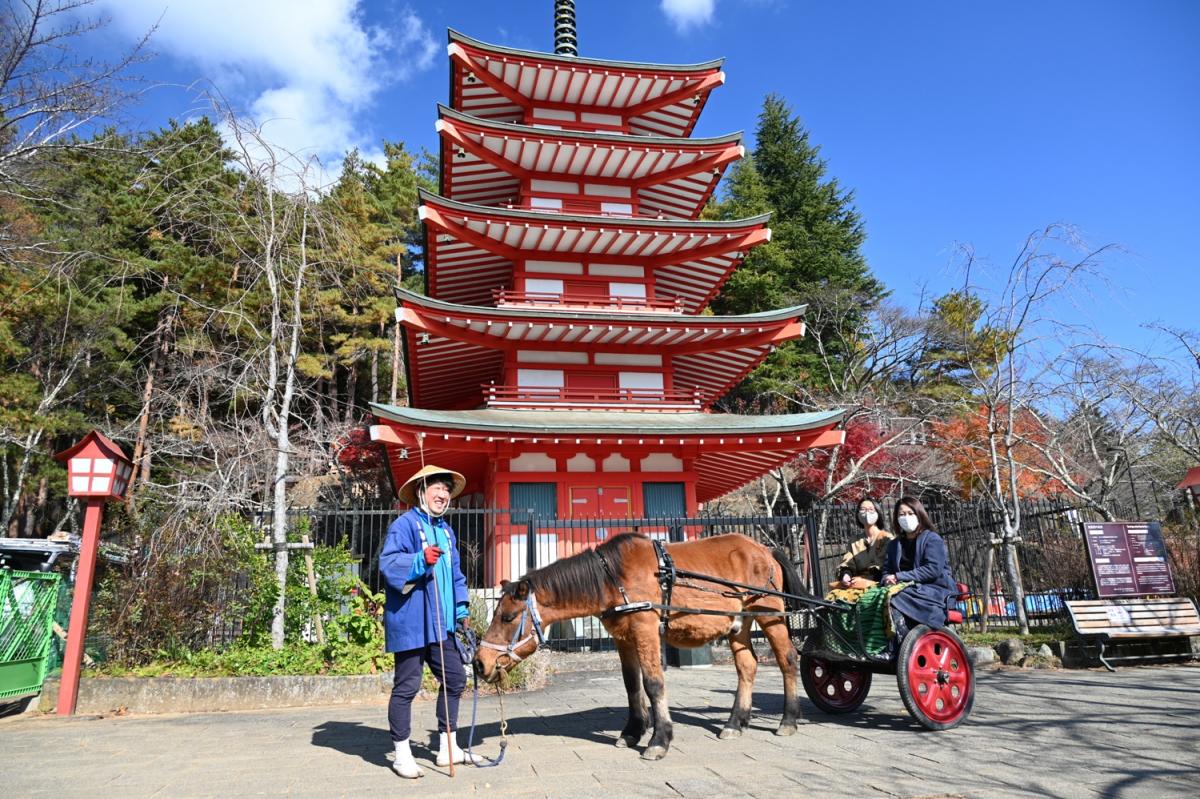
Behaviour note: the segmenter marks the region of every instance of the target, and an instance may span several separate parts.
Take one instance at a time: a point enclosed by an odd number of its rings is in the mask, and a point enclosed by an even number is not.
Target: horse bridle
[[[507,646],[493,643],[483,640],[479,641],[478,647],[494,650],[500,653],[497,657],[507,656],[513,665],[522,661],[522,657],[516,654],[516,650],[536,637],[536,645],[534,651],[544,643],[544,634],[533,588],[531,585],[521,615],[520,622]],[[531,631],[527,636],[521,637],[525,631],[527,618],[529,619]]]

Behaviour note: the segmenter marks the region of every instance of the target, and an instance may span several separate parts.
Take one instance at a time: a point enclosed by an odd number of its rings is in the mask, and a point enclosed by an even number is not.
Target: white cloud
[[[716,0],[660,0],[661,9],[671,22],[679,34],[685,33],[690,29],[711,23],[714,13]]]
[[[219,92],[263,126],[264,136],[274,144],[298,154],[318,156],[327,163],[337,163],[346,150],[357,146],[368,158],[376,155],[375,138],[357,125],[355,115],[369,107],[380,89],[430,67],[439,48],[423,22],[410,8],[401,12],[397,24],[386,27],[366,25],[358,0],[99,0],[118,25],[131,34],[140,34],[159,22],[150,44],[153,51],[198,66]]]

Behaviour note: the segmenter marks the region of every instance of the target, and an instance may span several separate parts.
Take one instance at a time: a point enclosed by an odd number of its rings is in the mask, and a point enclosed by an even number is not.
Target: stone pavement
[[[390,748],[383,705],[332,706],[249,712],[64,719],[28,716],[0,720],[0,792],[6,797],[79,797],[372,796],[607,797],[847,796],[1080,797],[1196,797],[1200,788],[1200,666],[1125,668],[1114,674],[1097,671],[980,671],[974,713],[961,727],[945,732],[925,732],[907,717],[892,677],[879,675],[861,711],[845,716],[825,716],[803,698],[804,719],[795,737],[774,736],[782,703],[779,672],[764,664],[759,670],[751,728],[737,741],[716,739],[732,700],[735,678],[731,666],[669,671],[668,687],[675,723],[675,742],[667,758],[654,764],[611,745],[626,713],[621,679],[615,671],[556,674],[549,689],[505,698],[511,742],[505,762],[495,769],[459,768],[453,781],[430,761],[431,734],[415,748],[427,774],[419,781],[400,780],[389,769]],[[494,694],[479,701],[480,752],[496,755],[499,709]],[[414,714],[414,729],[435,729],[432,702],[418,702]],[[470,701],[463,703],[462,722],[470,721]]]

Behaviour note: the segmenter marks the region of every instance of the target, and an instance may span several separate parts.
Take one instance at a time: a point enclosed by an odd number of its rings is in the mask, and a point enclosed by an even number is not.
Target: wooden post
[[[312,550],[309,546],[310,543],[308,535],[302,535],[301,542],[305,545],[304,552],[304,556],[308,583],[311,594],[315,599],[318,595],[314,567],[314,561],[312,555]],[[323,627],[323,623],[319,611],[313,613],[313,618],[319,644],[324,645],[326,641]]]

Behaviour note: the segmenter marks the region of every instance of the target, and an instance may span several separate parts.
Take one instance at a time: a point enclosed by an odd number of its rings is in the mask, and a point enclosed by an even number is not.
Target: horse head
[[[476,673],[490,683],[496,682],[520,661],[532,655],[544,640],[541,620],[533,587],[529,579],[525,578],[514,582],[502,581],[500,599],[490,624],[479,643],[473,666]]]

